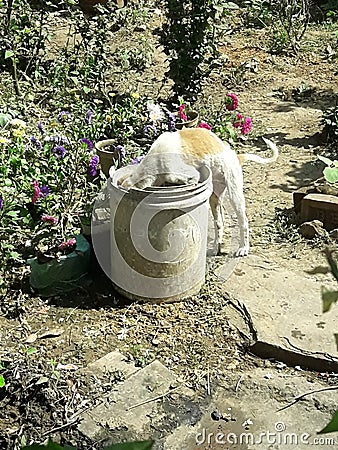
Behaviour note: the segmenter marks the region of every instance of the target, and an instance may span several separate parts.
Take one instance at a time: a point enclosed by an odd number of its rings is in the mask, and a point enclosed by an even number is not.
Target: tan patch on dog
[[[245,155],[241,154],[237,154],[237,157],[241,166],[243,166],[244,162],[245,164],[246,158],[245,160]]]
[[[211,155],[223,152],[225,147],[207,130],[202,128],[193,128],[191,129],[187,128],[182,130],[178,131],[181,139],[182,149],[182,154],[189,154],[195,158],[202,159],[206,155]]]

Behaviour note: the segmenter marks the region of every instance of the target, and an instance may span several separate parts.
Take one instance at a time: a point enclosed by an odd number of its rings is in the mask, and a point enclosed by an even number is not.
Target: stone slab
[[[224,289],[230,296],[243,304],[251,319],[253,330],[252,337],[254,342],[251,350],[260,356],[283,361],[290,365],[298,365],[322,372],[338,372],[338,354],[335,337],[338,330],[338,317],[334,308],[327,313],[322,314],[321,286],[325,284],[326,288],[337,289],[336,284],[328,274],[325,279],[321,280],[304,272],[291,271],[281,267],[257,255],[251,255],[240,260],[231,276],[224,284]]]
[[[338,227],[338,197],[332,195],[320,194],[314,193],[316,194],[309,194],[304,197],[301,202],[301,214],[300,212],[301,221],[303,222],[315,220],[320,220],[324,224],[324,228],[329,231],[334,229]]]
[[[84,435],[95,441],[104,440],[109,444],[123,442],[130,440],[146,440],[161,436],[164,429],[168,432],[180,422],[182,415],[180,410],[183,403],[183,409],[193,410],[196,417],[193,421],[197,421],[201,415],[198,406],[194,405],[191,399],[194,395],[192,391],[179,384],[177,377],[158,361],[156,360],[147,366],[134,372],[121,383],[113,386],[111,391],[107,397],[103,399],[101,404],[82,414],[78,428]],[[176,404],[175,408],[169,405]],[[99,366],[103,365],[99,361]]]
[[[328,423],[337,407],[338,399],[338,394],[336,390],[316,392],[293,404],[295,397],[305,393],[323,389],[326,386],[313,380],[309,381],[298,372],[293,375],[282,370],[258,368],[254,370],[237,375],[233,374],[228,378],[227,386],[218,387],[212,396],[210,404],[204,409],[202,419],[193,427],[181,426],[176,429],[173,434],[166,439],[163,450],[223,450],[227,449],[246,450],[272,449],[277,450],[305,450],[309,448],[315,448],[329,450],[338,448],[338,432],[320,436],[315,433],[320,430]]]
[[[101,358],[94,362],[89,364],[84,368],[79,370],[83,373],[92,374],[100,377],[100,376],[110,372],[110,373],[120,371],[123,375],[126,378],[132,374],[140,370],[132,364],[127,362],[127,360],[124,355],[117,351],[114,351],[107,354]]]

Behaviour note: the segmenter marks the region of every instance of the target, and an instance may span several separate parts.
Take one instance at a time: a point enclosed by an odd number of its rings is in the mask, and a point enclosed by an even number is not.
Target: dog
[[[209,130],[202,128],[185,128],[175,132],[166,132],[159,136],[152,145],[148,153],[131,174],[120,179],[118,183],[124,189],[136,188],[143,189],[147,187],[198,183],[200,174],[198,168],[205,164],[211,169],[212,175],[213,192],[210,198],[210,205],[215,223],[216,243],[219,254],[221,251],[224,227],[223,204],[226,193],[236,214],[240,232],[239,247],[235,256],[246,256],[249,252],[249,228],[244,198],[242,165],[247,161],[253,161],[261,164],[274,163],[278,157],[278,147],[268,139],[263,138],[268,147],[272,150],[273,155],[269,158],[262,158],[257,155],[249,153],[243,154],[236,154],[229,144],[225,143]]]

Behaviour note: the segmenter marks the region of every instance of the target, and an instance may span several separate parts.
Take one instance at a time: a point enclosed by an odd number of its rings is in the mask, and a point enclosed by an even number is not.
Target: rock
[[[316,220],[320,220],[323,224],[325,229],[329,231],[335,228],[338,228],[338,197],[332,195],[320,194],[315,193],[313,194],[309,194],[304,197],[301,203],[301,211],[300,216],[301,222],[306,222]]]
[[[316,237],[325,236],[326,232],[323,227],[323,223],[318,220],[314,220],[310,222],[305,222],[299,226],[299,232],[304,238],[308,239],[312,239]]]

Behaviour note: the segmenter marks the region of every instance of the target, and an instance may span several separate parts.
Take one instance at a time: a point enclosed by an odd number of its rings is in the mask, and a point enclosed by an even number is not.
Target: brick
[[[305,222],[315,220],[320,220],[323,224],[325,229],[329,231],[338,228],[338,196],[314,193],[313,194],[309,194],[304,197],[301,203],[301,212],[300,214],[301,222]]]

